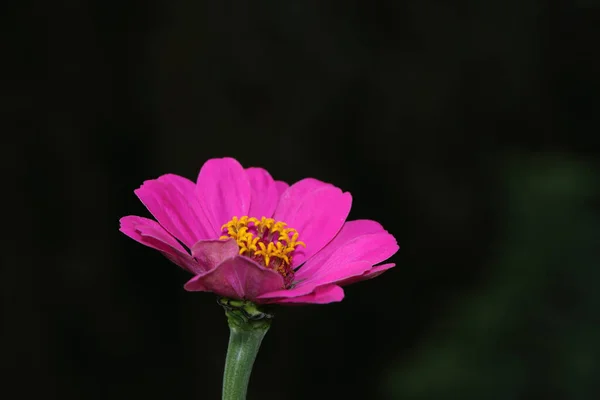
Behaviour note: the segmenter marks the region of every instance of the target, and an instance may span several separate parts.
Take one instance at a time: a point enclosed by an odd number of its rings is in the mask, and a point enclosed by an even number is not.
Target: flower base
[[[230,335],[224,372],[222,400],[245,400],[249,380],[254,362],[262,341],[270,326],[273,315],[260,310],[256,304],[248,301],[230,299],[221,297],[217,301],[225,310],[230,330]]]

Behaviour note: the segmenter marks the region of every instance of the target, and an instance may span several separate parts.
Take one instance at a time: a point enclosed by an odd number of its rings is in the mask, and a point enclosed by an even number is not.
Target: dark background
[[[201,165],[211,157],[234,156],[246,166],[266,167],[276,179],[292,182],[308,176],[331,182],[354,194],[353,218],[375,218],[397,237],[402,249],[392,260],[399,265],[377,279],[348,287],[343,303],[280,309],[258,357],[249,389],[249,399],[600,399],[600,173],[598,136],[600,125],[599,3],[592,0],[564,1],[500,0],[447,2],[428,0],[396,1],[118,1],[25,1],[2,7],[3,124],[0,162],[3,174],[2,318],[0,353],[0,397],[59,399],[218,399],[229,328],[211,294],[189,293],[181,288],[189,276],[155,252],[118,233],[118,219],[127,214],[149,215],[132,193],[144,180],[172,172],[194,179]]]

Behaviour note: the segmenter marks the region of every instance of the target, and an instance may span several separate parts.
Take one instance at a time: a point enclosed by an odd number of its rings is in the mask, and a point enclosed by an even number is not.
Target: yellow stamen
[[[221,229],[228,232],[220,237],[220,240],[234,238],[239,246],[239,254],[255,259],[267,267],[271,266],[285,277],[288,273],[290,269],[291,259],[291,253],[295,250],[297,246],[302,246],[306,247],[305,243],[298,241],[299,234],[295,229],[286,227],[286,223],[269,218],[263,217],[259,219],[257,218],[245,216],[240,217],[234,216],[231,221],[223,225]],[[280,260],[277,262],[273,261],[276,259]]]

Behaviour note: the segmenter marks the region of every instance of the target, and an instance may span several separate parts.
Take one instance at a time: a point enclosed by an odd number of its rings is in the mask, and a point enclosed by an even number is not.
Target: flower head
[[[261,168],[244,168],[234,158],[208,160],[201,169],[196,183],[177,175],[169,174],[145,182],[135,193],[157,221],[137,216],[122,217],[120,231],[133,239],[160,252],[173,262],[195,275],[184,286],[186,290],[212,292],[225,297],[248,300],[258,303],[326,303],[342,300],[344,294],[341,286],[377,276],[395,264],[376,265],[392,256],[399,248],[394,238],[379,223],[369,220],[346,221],[352,202],[350,194],[330,184],[310,178],[303,179],[290,186],[283,181],[275,181],[267,171]]]

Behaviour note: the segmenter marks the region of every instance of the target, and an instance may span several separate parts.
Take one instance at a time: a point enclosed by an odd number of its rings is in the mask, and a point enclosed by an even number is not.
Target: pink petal
[[[293,266],[297,266],[323,248],[338,232],[343,225],[350,210],[352,201],[351,194],[342,192],[338,187],[309,178],[302,180],[288,188],[281,198],[274,215],[275,220],[286,222],[288,226],[296,229],[299,234],[299,240],[306,243],[306,248],[298,247],[293,256]]]
[[[184,288],[189,291],[201,291],[212,292],[218,295],[238,299],[254,300],[261,294],[281,288],[284,284],[282,276],[276,272],[260,266],[248,258],[240,256],[226,260],[207,273],[197,276],[193,278],[185,284]]]
[[[380,275],[397,264],[389,263],[387,264],[380,265],[372,268],[361,275],[349,278],[342,281],[337,282],[338,285],[343,286],[347,285],[361,281],[371,279],[376,277]]]
[[[304,295],[313,291],[316,287],[345,280],[352,277],[362,275],[371,269],[373,265],[389,258],[399,249],[394,237],[385,231],[377,233],[371,233],[355,237],[342,244],[331,242],[330,246],[336,247],[334,251],[329,251],[329,257],[323,259],[318,255],[309,260],[295,275],[295,280],[299,282],[294,288],[265,294],[260,298],[293,297]],[[305,266],[309,272],[304,272]]]
[[[279,197],[286,191],[289,186],[290,185],[283,181],[275,181],[275,183],[278,193]]]
[[[267,303],[288,304],[323,304],[341,301],[344,297],[344,292],[342,288],[336,285],[330,284],[332,285],[327,285],[316,288],[312,293],[302,296],[290,298],[275,299],[267,301]]]
[[[269,173],[265,170],[261,168],[256,168],[247,168],[246,171],[251,188],[251,201],[248,216],[259,218],[264,217],[271,218],[278,203],[280,196],[275,182]]]
[[[150,212],[167,231],[189,247],[199,240],[214,237],[215,233],[194,194],[194,184],[185,178],[171,174],[161,176],[157,179],[145,181],[141,187],[134,192]]]
[[[325,261],[321,263],[319,259],[315,260],[309,260],[306,265],[308,272],[304,272],[302,267],[296,274],[295,279],[300,280],[305,279],[297,287],[311,284],[318,285],[337,281],[361,274],[369,269],[374,265],[379,263],[389,258],[399,250],[395,237],[388,233],[384,231],[377,233],[371,233],[355,237],[342,244],[332,243],[332,247],[338,246]],[[369,266],[361,271],[355,263],[364,262]]]
[[[216,232],[221,232],[221,226],[229,221],[234,216],[240,217],[248,214],[251,201],[251,186],[245,171],[239,162],[233,158],[209,159],[201,169],[197,180],[196,191],[201,206],[206,212],[213,227]]]
[[[226,260],[237,257],[239,254],[239,248],[235,240],[231,239],[229,240],[215,240],[199,241],[191,247],[192,256],[203,269],[207,272],[213,269]]]
[[[323,265],[326,261],[339,247],[352,240],[362,235],[376,233],[388,233],[378,222],[370,220],[355,220],[353,221],[347,221],[339,232],[331,242],[326,245],[323,249],[313,256],[311,260],[304,265],[298,272],[296,278],[299,279],[304,278],[311,275],[313,271]]]
[[[191,209],[191,218],[194,224],[199,224],[197,228],[202,235],[195,240],[200,240],[211,237],[221,232],[211,229],[211,225],[206,213],[202,208],[196,194],[196,184],[189,179],[173,174],[167,174],[157,179],[166,184],[170,184],[174,188],[178,190],[181,195],[180,198],[185,200],[185,204]]]
[[[329,184],[313,178],[305,178],[295,183],[291,186],[288,186],[285,191],[281,192],[281,196],[275,212],[276,215],[284,215],[290,213],[297,205],[297,201],[311,192],[324,187],[333,186]],[[283,189],[283,185],[278,182],[278,188],[279,190]]]
[[[155,221],[146,218],[135,216],[127,216],[120,219],[120,231],[126,235],[140,243],[159,251],[177,265],[193,273],[197,273],[201,271],[198,265],[175,238],[169,234],[166,230]]]

